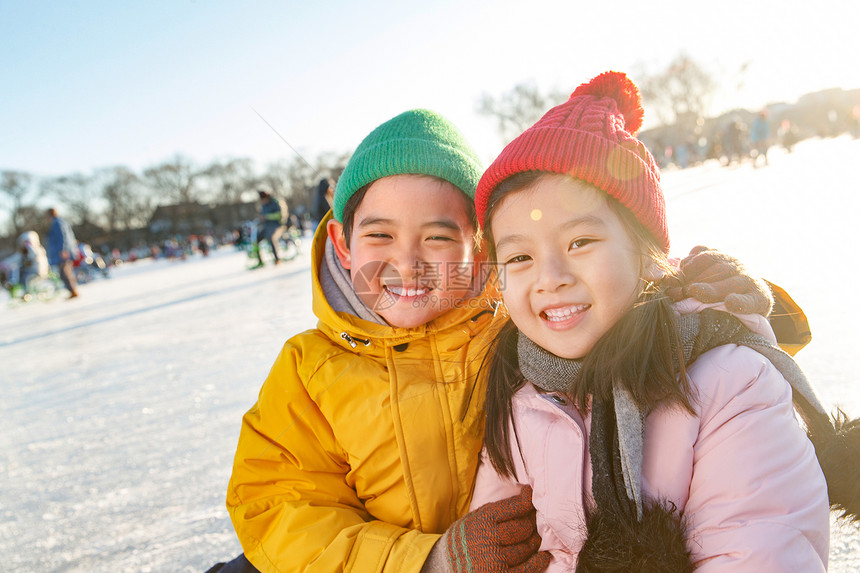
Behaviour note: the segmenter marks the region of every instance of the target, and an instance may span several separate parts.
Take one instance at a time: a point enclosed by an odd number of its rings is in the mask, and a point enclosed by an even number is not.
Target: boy
[[[420,571],[431,548],[454,520],[466,514],[481,446],[484,389],[477,372],[500,323],[477,270],[473,195],[482,170],[477,157],[454,126],[435,113],[413,109],[379,126],[359,145],[338,182],[331,215],[317,229],[313,249],[314,312],[319,319],[318,327],[289,339],[273,367],[254,406],[244,418],[226,504],[248,560],[260,571],[314,570],[325,571]],[[511,515],[526,515],[528,553],[534,553],[531,503]]]

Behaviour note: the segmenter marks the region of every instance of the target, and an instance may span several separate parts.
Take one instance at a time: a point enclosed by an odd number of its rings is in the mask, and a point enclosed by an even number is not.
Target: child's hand
[[[458,573],[463,573],[467,571],[501,573],[509,572],[524,573],[537,573],[545,570],[551,560],[548,552],[537,552],[541,541],[536,529],[534,508],[531,501],[532,487],[524,486],[520,494],[510,498],[486,504],[452,524],[444,536],[450,569]]]
[[[680,262],[680,279],[666,279],[669,284],[666,293],[674,302],[690,297],[705,303],[724,302],[728,311],[740,314],[759,314],[767,317],[772,309],[773,299],[770,290],[764,282],[749,275],[741,263],[736,259],[719,251],[698,245],[692,249],[689,255]]]

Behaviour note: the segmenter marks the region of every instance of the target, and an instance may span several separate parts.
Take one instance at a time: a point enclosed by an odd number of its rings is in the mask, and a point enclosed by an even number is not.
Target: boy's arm
[[[338,444],[329,424],[307,392],[298,372],[300,357],[296,349],[287,345],[280,355],[262,389],[257,403],[244,417],[227,498],[228,510],[246,556],[260,571],[380,571],[419,572],[426,557],[439,535],[423,533],[376,520],[366,511],[355,490],[347,484],[348,461]]]
[[[730,312],[741,314],[759,314],[769,316],[773,303],[772,294],[764,282],[750,275],[740,261],[720,251],[697,245],[678,265],[679,276],[664,279],[664,285],[668,296],[676,302],[690,297],[705,303],[713,303],[724,302]]]
[[[704,303],[725,303],[728,311],[737,314],[759,314],[769,318],[780,347],[793,356],[811,341],[811,333],[807,319],[802,310],[783,288],[764,280],[751,276],[741,262],[727,254],[702,246],[696,246],[679,264],[680,276],[664,280],[667,295],[677,302],[689,297]]]

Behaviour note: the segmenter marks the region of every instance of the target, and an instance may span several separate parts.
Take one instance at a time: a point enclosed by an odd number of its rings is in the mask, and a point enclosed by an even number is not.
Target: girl
[[[667,258],[669,241],[658,167],[648,150],[634,137],[643,120],[638,89],[624,74],[608,72],[579,87],[565,104],[559,105],[507,146],[481,178],[475,200],[492,258],[498,263],[500,286],[510,318],[490,358],[485,447],[471,506],[472,510],[531,485],[542,549],[552,552],[551,571],[826,571],[829,531],[828,490],[829,466],[815,457],[837,433],[793,360],[776,347],[772,332],[762,316],[726,314],[689,299],[674,305],[664,292],[673,280]],[[792,394],[816,445],[815,449],[796,421]],[[857,516],[846,500],[857,499],[857,485],[843,497],[830,500]]]

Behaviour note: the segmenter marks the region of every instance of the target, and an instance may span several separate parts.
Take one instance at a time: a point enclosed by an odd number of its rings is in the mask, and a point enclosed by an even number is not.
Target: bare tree
[[[144,170],[143,177],[152,190],[156,192],[162,199],[161,203],[187,203],[194,202],[198,197],[198,179],[201,174],[189,159],[177,154],[173,159],[160,165]]]
[[[552,107],[565,101],[567,96],[558,92],[553,92],[543,95],[533,83],[520,83],[510,91],[496,98],[485,93],[479,102],[477,110],[479,114],[495,118],[499,133],[506,143],[511,140],[536,122]]]
[[[17,236],[26,228],[22,210],[24,206],[24,199],[30,188],[32,179],[31,175],[27,173],[18,171],[3,171],[0,175],[0,189],[7,198],[9,203],[8,212],[13,236]]]
[[[317,179],[326,178],[330,180],[333,184],[339,179],[347,164],[351,156],[351,153],[343,153],[327,152],[319,155],[316,162],[317,166],[316,169]]]
[[[258,180],[261,186],[267,187],[271,192],[280,197],[286,197],[292,192],[289,188],[290,170],[290,162],[284,159],[281,159],[270,163],[266,166],[264,171]]]
[[[663,125],[675,125],[692,133],[700,119],[705,117],[710,107],[710,102],[716,88],[716,82],[711,74],[686,54],[681,54],[663,71],[651,74],[644,72],[638,83],[644,101],[650,110],[654,111]]]
[[[287,189],[286,196],[290,201],[291,205],[297,205],[302,204],[307,206],[308,190],[317,184],[320,177],[315,167],[310,165],[300,158],[295,158],[289,165],[287,171],[287,177],[284,183]]]
[[[218,161],[212,163],[199,174],[207,185],[210,197],[214,201],[224,203],[236,203],[248,198],[254,191],[259,179],[254,170],[253,160],[249,158],[240,158],[238,159],[231,159],[223,163]]]
[[[18,212],[18,218],[21,224],[19,233],[28,230],[33,230],[37,231],[44,241],[49,226],[49,222],[47,218],[45,209],[31,204],[21,205],[21,207]]]
[[[79,173],[65,175],[43,180],[40,185],[43,194],[56,197],[71,213],[72,217],[77,224],[84,225],[94,224],[97,214],[94,209],[94,201],[95,195],[93,183],[93,178]]]
[[[123,165],[100,170],[98,176],[102,183],[102,197],[105,202],[105,217],[109,233],[142,227],[147,223],[154,209],[154,197],[150,194],[138,175]]]
[[[291,160],[283,159],[270,163],[260,178],[261,183],[270,188],[272,192],[288,201],[290,208],[302,204],[307,205],[306,200],[308,186],[316,184],[317,174],[316,169],[308,164],[301,158],[295,158]]]
[[[287,199],[291,209],[301,207],[300,211],[306,211],[310,209],[313,202],[313,196],[321,178],[327,178],[331,184],[335,184],[345,168],[350,157],[350,153],[326,152],[316,157],[311,165],[302,157],[296,157],[291,160],[285,159],[270,163],[260,178],[260,182],[272,189],[276,194]]]

